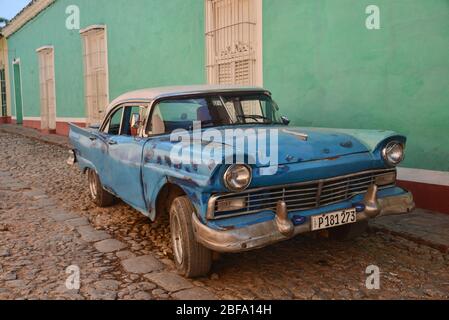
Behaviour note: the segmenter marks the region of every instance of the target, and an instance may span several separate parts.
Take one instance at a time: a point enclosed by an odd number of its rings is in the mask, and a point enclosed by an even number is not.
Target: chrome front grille
[[[266,210],[275,210],[277,204],[280,200],[285,202],[289,211],[298,211],[307,210],[336,203],[347,200],[358,194],[367,192],[368,188],[377,181],[377,179],[392,173],[396,173],[396,169],[383,169],[363,172],[327,179],[288,185],[268,187],[249,190],[235,194],[214,195],[209,203],[208,214],[208,218],[213,219],[225,218],[238,215],[253,213]],[[220,208],[218,203],[224,200],[241,199],[245,198],[246,204],[244,208],[237,210],[231,210],[224,208]],[[394,187],[395,181],[385,185],[379,186],[379,189]]]

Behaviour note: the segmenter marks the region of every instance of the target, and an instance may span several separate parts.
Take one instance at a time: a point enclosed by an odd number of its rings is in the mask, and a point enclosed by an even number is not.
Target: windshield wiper
[[[208,127],[211,128],[209,127],[214,127],[218,126],[216,125],[214,120],[206,120],[202,121],[200,121],[201,123],[201,127],[203,128]],[[190,127],[189,125],[189,130],[193,130],[193,125],[191,125]]]
[[[256,120],[256,121],[260,119],[265,121],[264,124],[273,124],[273,123],[272,119],[270,119],[264,116],[258,115],[237,115],[237,119],[238,118],[246,120],[247,119],[251,119]],[[260,123],[259,121],[258,123]]]

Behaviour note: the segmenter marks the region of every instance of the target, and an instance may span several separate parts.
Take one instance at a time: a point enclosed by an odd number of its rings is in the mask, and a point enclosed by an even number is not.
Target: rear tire
[[[368,226],[368,220],[364,220],[364,221],[357,222],[352,224],[349,224],[338,227],[331,229],[329,229],[329,238],[334,240],[341,241],[352,240],[366,233]]]
[[[104,189],[98,176],[94,170],[88,169],[87,174],[90,194],[93,201],[97,206],[102,207],[106,207],[110,206],[114,203],[115,197]]]
[[[193,232],[192,219],[192,214],[194,213],[194,209],[188,197],[184,196],[181,196],[174,199],[170,207],[170,224],[174,261],[178,271],[183,276],[191,278],[207,275],[211,268],[212,262],[212,251],[197,242]]]

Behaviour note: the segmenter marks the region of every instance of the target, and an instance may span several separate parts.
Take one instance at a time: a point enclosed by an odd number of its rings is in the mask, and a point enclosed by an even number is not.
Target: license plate
[[[312,231],[320,230],[325,229],[331,228],[347,224],[355,223],[357,219],[356,213],[356,209],[348,209],[311,217],[312,219]]]

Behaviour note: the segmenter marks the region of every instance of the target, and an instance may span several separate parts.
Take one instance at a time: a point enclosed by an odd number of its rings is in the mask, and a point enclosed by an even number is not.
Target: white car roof
[[[252,91],[269,92],[261,87],[255,87],[232,85],[195,85],[193,86],[177,86],[153,88],[143,89],[126,93],[120,96],[113,101],[108,109],[120,103],[133,100],[140,101],[151,101],[157,99],[166,97],[179,96],[193,94],[211,93],[215,92]]]

